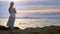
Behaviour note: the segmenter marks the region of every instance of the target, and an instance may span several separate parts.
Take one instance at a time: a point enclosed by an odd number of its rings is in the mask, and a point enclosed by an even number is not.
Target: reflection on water
[[[22,29],[29,27],[42,27],[52,25],[60,26],[60,19],[16,19],[14,27],[15,26],[16,26]],[[8,19],[0,19],[0,25],[2,25],[6,26]]]

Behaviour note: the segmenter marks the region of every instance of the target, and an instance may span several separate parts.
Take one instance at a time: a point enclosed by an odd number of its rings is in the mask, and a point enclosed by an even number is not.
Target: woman
[[[10,32],[14,32],[13,28],[14,26],[15,19],[16,9],[12,6],[14,6],[14,2],[11,2],[10,5],[9,10],[8,10],[10,15],[9,18],[7,25],[8,27],[9,25],[9,30]]]

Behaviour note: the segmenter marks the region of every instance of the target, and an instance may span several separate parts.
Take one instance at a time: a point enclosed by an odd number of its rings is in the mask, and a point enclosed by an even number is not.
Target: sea
[[[60,26],[60,19],[16,19],[14,25],[14,27],[20,27],[18,28],[23,29],[31,27],[33,28],[38,27],[42,27],[54,25],[55,26]],[[0,25],[6,26],[7,28],[7,23],[8,19],[0,19]]]

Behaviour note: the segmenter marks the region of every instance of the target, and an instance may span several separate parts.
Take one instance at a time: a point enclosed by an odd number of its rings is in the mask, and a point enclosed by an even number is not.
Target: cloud
[[[44,9],[55,8],[60,8],[60,2],[49,2],[51,1],[46,2],[42,2],[38,1],[37,3],[37,1],[35,2],[31,1],[33,2],[18,2],[14,4],[16,4],[15,7],[20,10],[29,10],[40,9]]]
[[[14,2],[23,1],[25,0],[0,0],[1,1],[5,1],[3,2],[8,1],[13,1]]]
[[[1,1],[49,1],[47,0],[0,0]]]
[[[19,15],[19,13],[15,16],[19,17],[23,17],[27,15],[28,14],[20,13]]]
[[[48,1],[52,2],[50,1],[60,1],[60,0],[0,0],[1,1],[10,1],[19,2],[23,2],[21,1],[26,2],[33,2],[31,1],[35,2],[38,1],[43,2]]]
[[[49,0],[49,1],[48,0],[35,0],[35,1],[34,0],[25,0],[26,2],[15,2],[15,6],[17,8],[17,10],[37,10],[37,9],[52,9],[53,8],[53,9],[59,9],[60,8],[60,2],[57,0],[57,2],[55,2],[56,0],[55,1],[54,0]],[[5,2],[0,2],[0,7],[4,8],[5,7],[5,8],[8,8],[9,7],[9,3],[6,2],[6,3]],[[7,1],[7,0],[0,0],[0,1]],[[46,1],[46,2],[40,2],[40,1]],[[15,0],[15,1],[20,1],[20,0]],[[54,2],[50,2],[50,1],[54,1]],[[9,2],[10,0],[8,0]],[[29,1],[29,2],[28,1]],[[48,2],[47,1],[48,1]]]
[[[35,10],[46,9],[60,9],[60,6],[58,5],[48,5],[50,6],[44,5],[31,5],[27,6],[16,6],[14,7],[18,10]]]
[[[60,9],[42,9],[40,10],[18,10],[18,12],[60,12]]]

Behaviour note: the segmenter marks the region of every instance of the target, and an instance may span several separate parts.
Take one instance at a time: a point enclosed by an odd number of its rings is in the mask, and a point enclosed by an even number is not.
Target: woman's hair
[[[10,5],[9,10],[13,7],[14,3],[15,2],[11,2]]]

